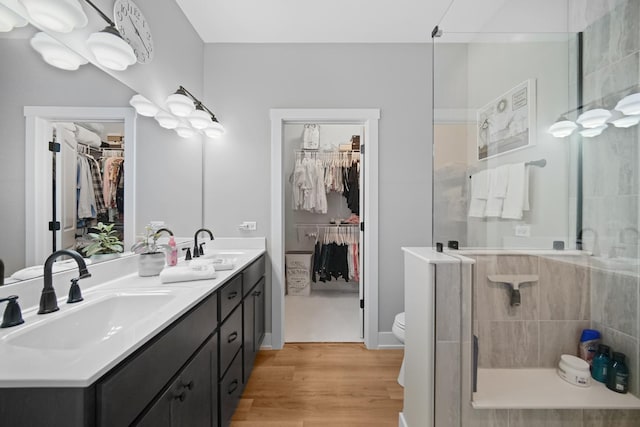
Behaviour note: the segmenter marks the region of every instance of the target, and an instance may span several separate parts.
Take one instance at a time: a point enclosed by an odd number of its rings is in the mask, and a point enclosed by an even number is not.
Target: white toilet
[[[403,312],[395,315],[394,323],[392,327],[392,331],[396,338],[404,344],[405,340],[405,313]],[[404,372],[405,362],[403,357],[403,360],[398,378],[398,383],[404,387]]]

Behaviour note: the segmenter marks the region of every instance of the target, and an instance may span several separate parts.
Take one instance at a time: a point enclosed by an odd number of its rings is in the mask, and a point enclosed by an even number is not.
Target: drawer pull
[[[239,383],[240,382],[236,379],[234,379],[230,384],[228,388],[228,394],[230,395],[234,392],[235,392],[238,387]]]
[[[255,291],[253,294],[253,296],[258,297],[261,295],[262,291]]]
[[[186,394],[183,390],[180,394],[174,395],[173,399],[176,400],[180,400],[178,401],[183,402],[186,398]]]
[[[182,383],[182,386],[188,390],[192,390],[194,386],[194,384],[193,380],[192,380],[187,383]]]
[[[230,300],[234,299],[238,294],[238,292],[237,291],[233,291],[228,294],[227,299]]]
[[[238,332],[232,332],[228,337],[228,343],[230,343],[236,340],[238,336]]]

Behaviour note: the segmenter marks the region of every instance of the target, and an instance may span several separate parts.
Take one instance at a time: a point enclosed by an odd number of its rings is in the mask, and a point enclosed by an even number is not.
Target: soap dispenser
[[[174,237],[175,236],[170,236],[169,239],[168,245],[169,247],[167,255],[167,265],[170,266],[176,266],[178,261],[178,253],[176,243]]]

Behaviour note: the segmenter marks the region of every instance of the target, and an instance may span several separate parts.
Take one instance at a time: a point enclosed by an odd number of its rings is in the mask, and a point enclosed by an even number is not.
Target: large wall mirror
[[[0,54],[7,60],[2,61],[2,97],[0,101],[0,121],[3,131],[3,154],[0,158],[0,168],[3,208],[0,212],[0,255],[5,267],[5,283],[36,276],[42,273],[38,267],[54,249],[81,247],[88,231],[100,220],[115,224],[128,250],[135,237],[135,172],[136,116],[128,101],[133,94],[132,90],[90,64],[72,72],[60,70],[49,65],[29,46],[29,41],[36,30],[28,26],[8,33],[0,33]],[[79,159],[93,158],[100,175],[105,176],[106,159],[111,157],[125,158],[120,175],[114,177],[120,185],[113,205],[100,206],[99,212],[78,213],[78,209],[87,206],[80,203],[77,175]],[[53,206],[62,229],[56,232],[49,231],[49,222],[53,220]],[[60,145],[60,152],[55,155],[48,151],[48,142],[55,139]],[[89,205],[92,212],[96,207]]]

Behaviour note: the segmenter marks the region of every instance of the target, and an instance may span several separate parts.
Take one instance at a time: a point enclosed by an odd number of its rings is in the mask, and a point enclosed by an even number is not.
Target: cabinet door
[[[255,354],[255,346],[254,342],[255,338],[255,298],[252,291],[243,301],[243,362],[244,366],[243,373],[243,381],[245,385],[248,380],[254,360]]]
[[[265,335],[265,279],[262,278],[252,293],[254,297],[255,304],[254,341],[255,348],[254,351],[258,352],[263,339]]]
[[[214,395],[212,381],[213,375],[212,367],[217,365],[217,343],[214,335],[196,355],[181,372],[178,377],[135,425],[139,427],[185,427],[212,426],[212,415],[215,415],[217,421],[217,389]],[[212,405],[216,410],[212,412]]]

